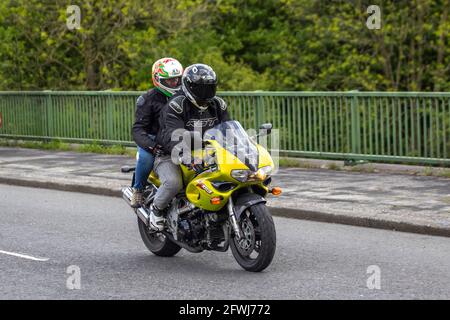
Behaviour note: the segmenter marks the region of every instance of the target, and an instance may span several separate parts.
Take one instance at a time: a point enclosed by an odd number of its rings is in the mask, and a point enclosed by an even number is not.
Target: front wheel
[[[165,236],[159,232],[151,232],[145,224],[138,217],[138,225],[140,234],[143,241],[147,248],[154,254],[158,256],[169,257],[173,256],[178,253],[182,249],[178,245],[172,242]]]
[[[241,267],[248,271],[259,272],[263,270],[269,266],[275,253],[276,245],[276,235],[274,223],[271,215],[265,204],[260,203],[250,207],[243,212],[240,217],[238,223],[241,230],[242,237],[239,241],[235,235],[230,242],[230,244],[233,255],[236,260]]]

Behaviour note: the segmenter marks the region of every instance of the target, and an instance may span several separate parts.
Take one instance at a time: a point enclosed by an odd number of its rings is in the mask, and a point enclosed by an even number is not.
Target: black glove
[[[201,163],[196,163],[194,162],[199,162],[198,159],[193,158],[190,163],[188,161],[187,163],[182,161],[183,164],[191,170],[193,170],[198,174],[202,172],[203,172],[204,168],[203,160]]]
[[[192,169],[198,174],[202,172],[203,172],[204,168],[204,165],[202,164],[192,164]]]
[[[162,146],[158,144],[157,144],[153,147],[149,147],[150,151],[155,157],[157,156],[161,156],[163,153]]]

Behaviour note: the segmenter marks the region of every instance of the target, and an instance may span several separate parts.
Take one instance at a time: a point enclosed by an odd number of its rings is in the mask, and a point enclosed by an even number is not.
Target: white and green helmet
[[[183,68],[179,61],[175,59],[166,57],[158,60],[153,64],[152,69],[152,81],[156,88],[157,88],[169,97],[173,95],[176,91],[180,89],[181,85],[181,77],[183,73]],[[168,79],[176,79],[179,81],[171,81]]]

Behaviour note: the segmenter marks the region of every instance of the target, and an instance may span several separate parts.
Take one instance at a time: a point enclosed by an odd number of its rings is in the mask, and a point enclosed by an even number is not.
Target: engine
[[[200,246],[206,249],[212,250],[219,249],[218,247],[222,242],[226,240],[225,233],[229,234],[227,230],[226,233],[224,227],[228,228],[227,218],[228,218],[226,214],[222,214],[210,212],[204,212],[203,210],[196,208],[185,198],[175,198],[172,203],[170,211],[168,213],[167,218],[170,232],[171,232],[175,240],[186,243],[191,246],[196,247]]]

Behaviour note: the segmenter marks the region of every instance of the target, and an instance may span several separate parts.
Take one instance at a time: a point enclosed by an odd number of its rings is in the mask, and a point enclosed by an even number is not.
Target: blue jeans
[[[154,163],[155,159],[154,155],[138,146],[138,159],[136,164],[135,177],[135,181],[133,187],[134,188],[142,191],[143,190],[149,175],[153,168]]]

